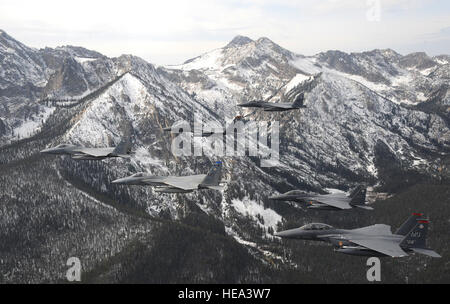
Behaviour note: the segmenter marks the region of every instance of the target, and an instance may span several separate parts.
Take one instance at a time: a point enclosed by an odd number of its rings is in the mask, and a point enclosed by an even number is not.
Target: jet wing
[[[162,182],[170,186],[184,190],[193,190],[198,189],[198,187],[206,176],[205,174],[200,174],[202,175],[183,176],[175,177],[169,177],[167,178]]]
[[[113,152],[114,150],[114,148],[83,148],[79,150],[77,154],[84,154],[96,157],[106,156]]]
[[[343,209],[349,209],[353,208],[349,205],[348,200],[349,199],[345,196],[342,197],[333,195],[334,196],[326,195],[313,195],[309,196],[306,196],[301,198],[307,201],[309,200],[314,201],[331,206],[336,208]]]
[[[383,224],[376,224],[374,225],[373,225],[361,228],[355,229],[352,230],[352,233],[364,234],[369,235],[390,235],[392,234],[391,230],[391,226]]]
[[[402,250],[398,243],[384,239],[369,238],[367,239],[354,239],[350,237],[349,240],[351,242],[364,247],[392,257],[400,257],[407,256],[406,252]]]

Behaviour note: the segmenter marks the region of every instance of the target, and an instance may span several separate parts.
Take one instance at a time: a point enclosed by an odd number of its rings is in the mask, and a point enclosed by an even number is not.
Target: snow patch
[[[229,235],[233,237],[237,242],[243,245],[249,246],[252,247],[257,248],[257,244],[256,243],[247,241],[239,237],[235,231],[231,228],[229,227],[225,227],[225,232]]]
[[[271,227],[274,229],[276,228],[278,222],[282,221],[282,217],[273,210],[268,208],[266,209],[255,201],[248,198],[245,196],[243,200],[236,199],[232,199],[232,204],[235,210],[240,213],[244,215],[248,215],[257,219],[258,223],[262,226],[266,228]],[[255,217],[258,215],[262,217],[264,223],[262,223]]]
[[[396,100],[392,100],[397,104],[401,104],[412,105],[416,105],[417,103],[418,102],[414,102],[406,99],[400,99],[402,100],[398,100],[396,103]]]
[[[417,100],[422,101],[426,101],[427,99],[427,98],[423,92],[419,92],[416,97],[417,97]]]
[[[43,107],[42,106],[42,111],[39,113],[35,115],[30,119],[25,121],[18,127],[13,130],[13,134],[15,137],[22,138],[26,138],[32,136],[34,133],[53,112],[54,112],[55,108]]]
[[[367,166],[367,171],[374,176],[377,176],[378,173],[377,169],[374,164],[369,164],[371,165]]]
[[[427,76],[433,72],[436,68],[434,67],[432,67],[421,71],[420,72],[422,75]]]
[[[207,53],[206,53],[195,59],[190,62],[181,65],[167,66],[167,68],[172,69],[179,69],[187,71],[196,69],[197,70],[207,69],[212,70],[216,70],[220,68],[220,64],[218,61],[219,58],[222,57],[222,49],[220,48]]]
[[[81,57],[74,57],[75,60],[81,64],[85,63],[86,62],[97,60],[97,58],[93,58]]]
[[[409,85],[412,81],[411,75],[409,75],[405,74],[407,75],[402,75],[395,77],[391,78],[392,85],[395,86],[400,86]]]
[[[423,165],[427,165],[428,164],[427,160],[424,159],[419,157],[415,156],[413,162],[412,166],[413,165],[415,167]]]
[[[316,74],[322,72],[322,69],[316,65],[315,64],[315,58],[312,58],[302,57],[290,62],[293,66],[299,69],[304,72],[312,74]]]
[[[4,49],[6,53],[14,54],[15,52],[15,50],[11,48],[8,47]]]
[[[437,62],[439,64],[444,65],[449,63],[449,61],[442,59],[437,59],[436,57],[435,62]]]
[[[154,166],[160,166],[163,164],[161,160],[157,158],[154,158],[145,147],[140,147],[135,151],[134,158],[135,160],[140,163],[140,165],[145,167]]]
[[[286,92],[290,91],[292,89],[304,81],[310,79],[310,76],[309,76],[302,74],[296,74],[289,82],[285,87]]]

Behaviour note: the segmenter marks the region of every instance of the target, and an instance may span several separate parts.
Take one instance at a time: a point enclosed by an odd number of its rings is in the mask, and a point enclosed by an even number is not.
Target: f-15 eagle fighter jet
[[[144,173],[137,173],[131,176],[115,180],[112,182],[113,184],[136,185],[147,185],[156,187],[155,192],[170,193],[187,193],[192,192],[195,190],[209,189],[216,190],[222,190],[221,180],[222,170],[222,162],[216,162],[209,171],[208,174],[204,174],[184,176],[154,176]]]
[[[236,105],[240,107],[257,108],[261,108],[264,110],[262,111],[271,112],[281,112],[290,110],[294,110],[303,108],[307,108],[306,107],[303,103],[304,103],[304,93],[300,93],[296,98],[293,103],[276,103],[260,101],[254,101]]]
[[[303,203],[307,203],[307,209],[332,210],[342,210],[355,208],[359,208],[369,210],[373,210],[373,208],[366,205],[366,188],[362,185],[360,185],[351,192],[349,196],[343,193],[333,193],[324,195],[307,193],[299,190],[295,190],[289,191],[283,194],[269,197],[270,200],[285,201],[290,201]]]
[[[131,150],[131,143],[130,138],[126,138],[119,143],[116,147],[95,148],[85,147],[80,145],[66,144],[61,144],[55,147],[42,150],[41,153],[49,154],[62,155],[71,155],[72,159],[79,160],[102,160],[106,158],[114,158],[118,157],[123,158],[130,158],[132,153]]]
[[[393,234],[389,225],[379,224],[356,229],[338,229],[326,224],[320,223],[313,223],[297,228],[279,232],[274,235],[284,238],[307,240],[322,241],[328,242],[336,246],[335,251],[346,254],[359,256],[396,257],[404,257],[411,253],[417,253],[437,258],[442,257],[431,249],[427,248],[426,241],[429,222],[422,218],[422,214],[414,214]]]

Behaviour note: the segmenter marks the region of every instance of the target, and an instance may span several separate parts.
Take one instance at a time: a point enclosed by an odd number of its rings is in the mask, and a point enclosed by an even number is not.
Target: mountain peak
[[[102,58],[106,57],[102,54],[96,51],[91,50],[78,46],[67,45],[63,46],[59,46],[55,49],[58,50],[64,51],[70,54],[71,56],[76,57],[98,58]]]
[[[268,38],[266,37],[260,37],[257,41],[258,43],[273,44],[274,44],[274,42]]]
[[[427,69],[433,67],[437,65],[437,63],[424,52],[415,52],[406,55],[401,58],[400,62],[401,66],[405,67],[406,68],[410,68],[414,67],[420,69],[420,70]]]
[[[228,43],[226,47],[240,46],[253,42],[253,40],[245,36],[237,35],[232,39],[230,43]]]
[[[397,56],[401,55],[399,54],[393,50],[389,48],[385,48],[387,49],[375,49],[368,53],[377,53],[386,56]]]

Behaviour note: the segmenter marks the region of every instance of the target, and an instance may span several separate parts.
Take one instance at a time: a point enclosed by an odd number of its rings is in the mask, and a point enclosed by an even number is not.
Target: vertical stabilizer
[[[124,137],[121,142],[117,145],[113,151],[113,154],[119,156],[123,155],[127,155],[131,154],[131,137],[129,136],[125,137]]]
[[[414,213],[397,229],[398,230],[394,233],[398,235],[402,235],[406,236],[416,225],[418,219],[423,217],[423,214],[421,213]]]
[[[219,186],[221,180],[222,172],[222,162],[218,161],[211,167],[206,177],[204,179],[202,183],[203,186]]]
[[[432,250],[426,247],[426,241],[428,229],[429,221],[422,219],[418,219],[414,227],[404,238],[400,244],[401,247],[412,251],[413,252],[425,255],[436,258],[440,258],[442,256]]]
[[[418,220],[417,220],[415,225],[413,229],[406,235],[400,244],[401,247],[412,248],[426,248],[426,240],[428,229],[429,221],[427,220],[420,219]]]
[[[361,185],[359,185],[354,189],[350,195],[351,198],[350,205],[356,206],[359,205],[365,205],[366,201],[366,193],[367,191],[365,186]]]
[[[292,105],[294,107],[296,107],[300,108],[305,107],[304,104],[304,93],[299,93],[301,94],[297,95]]]

